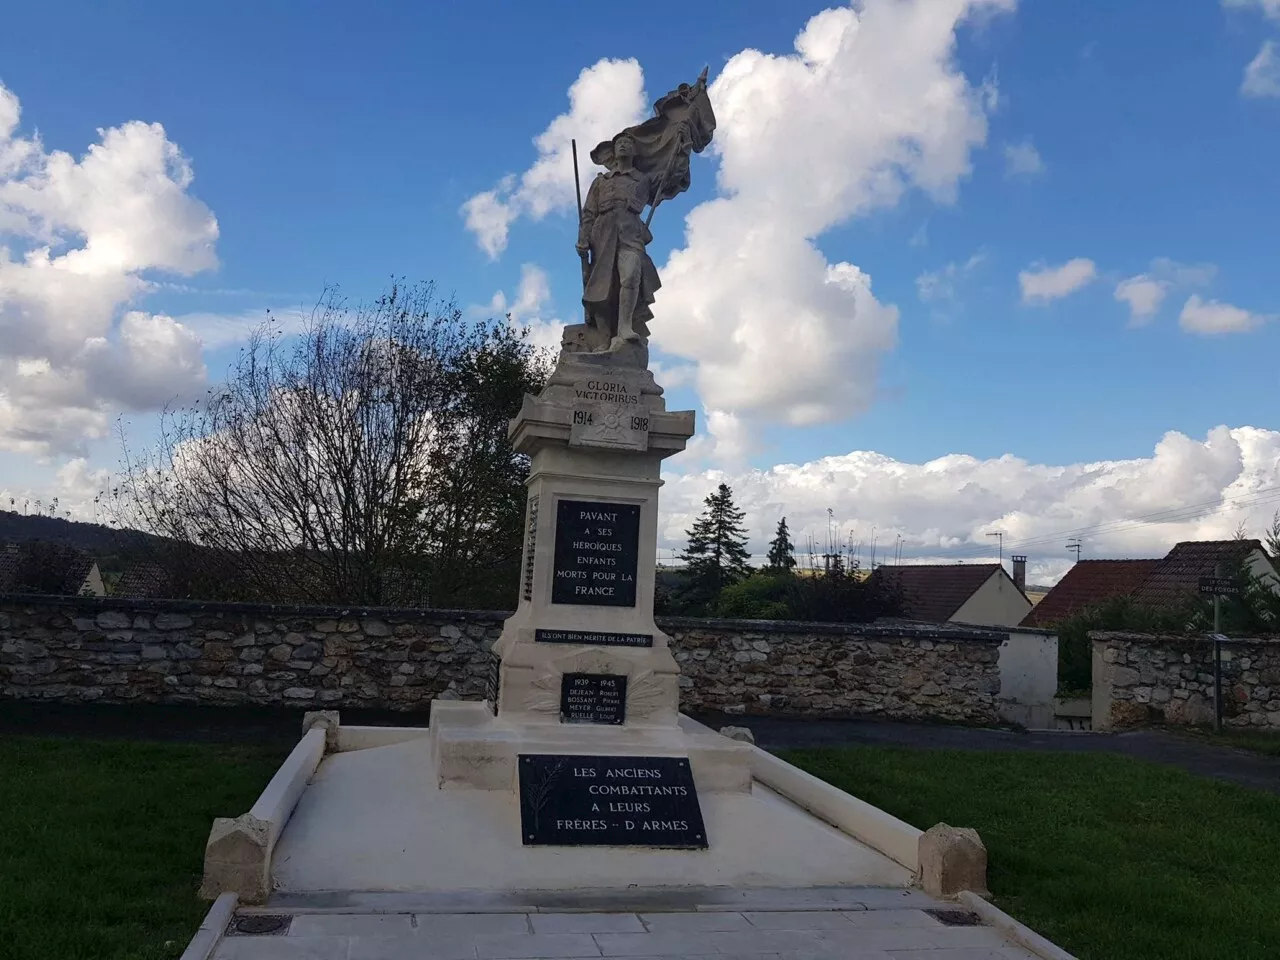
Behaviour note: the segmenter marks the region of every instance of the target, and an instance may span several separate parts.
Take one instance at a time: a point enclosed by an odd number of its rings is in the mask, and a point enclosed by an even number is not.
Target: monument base
[[[518,788],[518,757],[525,755],[672,757],[689,760],[698,794],[751,792],[750,745],[728,739],[682,717],[678,725],[655,727],[549,723],[509,722],[494,714],[488,702],[434,701],[432,705],[429,737],[432,747],[433,772],[439,789],[469,789],[515,792]]]
[[[730,779],[750,770],[756,747],[724,738],[684,717],[674,734],[628,730],[626,750],[618,750],[620,729],[544,731],[546,741],[535,730],[500,741],[500,724],[475,710],[480,704],[450,703],[423,729],[343,728],[339,751],[326,757],[302,795],[271,858],[270,871],[276,897],[322,891],[487,892],[610,890],[624,892],[641,888],[801,888],[858,885],[905,887],[911,884],[914,864],[904,865],[815,816],[765,783]],[[442,783],[435,744],[451,751],[460,767],[467,720],[475,720],[472,743],[487,743],[498,755],[515,757],[526,749],[589,754],[616,752],[691,757],[708,847],[697,849],[594,845],[529,845],[523,834],[517,773],[509,769],[503,789],[465,789],[456,781]],[[712,747],[715,738],[725,741],[722,755]],[[479,758],[478,770],[492,766]],[[836,796],[834,788],[815,786]]]

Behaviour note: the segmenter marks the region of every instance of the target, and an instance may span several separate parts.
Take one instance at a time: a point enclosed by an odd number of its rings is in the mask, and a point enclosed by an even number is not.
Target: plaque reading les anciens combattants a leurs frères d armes
[[[688,759],[681,757],[520,755],[519,766],[522,840],[525,845],[597,845],[700,849],[709,846]]]
[[[552,596],[552,603],[634,607],[636,602],[640,505],[592,501],[560,500],[557,506]]]

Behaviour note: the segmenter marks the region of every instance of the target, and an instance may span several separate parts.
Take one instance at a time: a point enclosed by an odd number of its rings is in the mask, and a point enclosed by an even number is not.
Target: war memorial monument
[[[943,926],[918,911],[962,890],[984,892],[985,854],[975,834],[939,825],[926,834],[746,743],[697,724],[679,712],[680,668],[653,615],[660,464],[683,449],[695,430],[693,411],[669,411],[648,364],[649,324],[660,323],[659,276],[647,252],[654,208],[689,188],[691,156],[709,145],[716,127],[705,72],[657,100],[653,117],[594,147],[589,157],[601,167],[581,205],[576,248],[583,268],[583,322],[567,326],[555,370],[539,396],[527,396],[508,433],[530,464],[520,600],[494,647],[495,671],[489,700],[434,700],[427,728],[348,726],[335,711],[307,714],[302,740],[248,814],[216,820],[207,846],[202,893],[217,901],[203,932],[215,958],[304,955],[234,945],[232,933],[251,934],[273,916],[328,957],[322,938],[349,938],[341,956],[356,957],[361,935],[392,937],[367,956],[598,956],[735,952],[697,939],[740,936],[738,954],[792,955],[779,936],[831,957],[860,944],[853,928],[822,934],[840,911],[886,909],[930,929]],[[694,918],[669,929],[689,931],[676,950],[641,916],[645,911],[675,911]],[[451,932],[441,940],[422,939],[434,924]]]

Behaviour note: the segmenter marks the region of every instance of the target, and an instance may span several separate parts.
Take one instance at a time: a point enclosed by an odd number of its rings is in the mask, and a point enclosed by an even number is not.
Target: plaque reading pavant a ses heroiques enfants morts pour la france
[[[552,603],[634,607],[636,602],[640,505],[594,501],[560,500],[557,505],[552,596]]]
[[[688,759],[683,757],[520,755],[519,768],[522,838],[524,845],[600,845],[700,849],[709,846]]]

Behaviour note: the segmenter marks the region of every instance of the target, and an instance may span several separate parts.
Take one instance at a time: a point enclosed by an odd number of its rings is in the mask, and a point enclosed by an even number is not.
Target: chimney
[[[1025,592],[1026,586],[1026,567],[1027,557],[1024,555],[1011,555],[1012,569],[1012,578],[1019,589]]]

